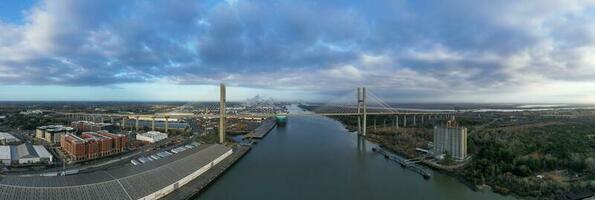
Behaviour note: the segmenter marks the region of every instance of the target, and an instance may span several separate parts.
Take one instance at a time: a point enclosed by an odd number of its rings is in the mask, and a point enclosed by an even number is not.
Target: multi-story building
[[[98,158],[107,156],[112,155],[123,152],[126,148],[127,144],[127,136],[120,134],[113,134],[106,131],[99,131],[97,132],[86,132],[82,133],[80,137],[73,134],[69,134],[62,136],[61,141],[61,147],[76,161],[86,160]]]
[[[37,128],[36,131],[36,138],[38,138],[46,141],[52,144],[56,144],[59,142],[62,135],[74,132],[74,128],[68,127],[66,127],[62,125],[50,125],[46,126],[42,126]]]
[[[167,138],[169,136],[165,133],[163,133],[156,131],[151,131],[141,134],[137,134],[136,136],[136,140],[152,143],[154,143]]]
[[[453,159],[458,160],[464,160],[467,156],[467,128],[463,127],[457,127],[454,117],[448,121],[446,126],[435,126],[433,132],[433,152],[436,157],[442,157],[445,153],[449,153]]]
[[[73,121],[75,122],[71,122],[71,127],[72,127],[78,131],[81,132],[92,131],[109,130],[113,130],[114,126],[112,124],[108,123],[98,123],[87,121]]]

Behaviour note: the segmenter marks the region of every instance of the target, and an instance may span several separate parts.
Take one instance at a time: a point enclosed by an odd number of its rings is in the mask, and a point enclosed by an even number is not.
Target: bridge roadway
[[[63,115],[82,116],[109,117],[128,117],[129,119],[140,118],[165,118],[176,119],[192,117],[197,118],[219,118],[220,115],[216,114],[165,114],[161,113],[151,114],[116,114],[102,113],[98,114],[92,113],[78,113],[58,112],[54,112],[54,113]],[[288,113],[268,114],[228,114],[226,118],[266,118],[275,116],[280,114],[290,116],[359,116],[364,114],[362,113]],[[453,112],[367,112],[366,115],[449,115],[454,114]]]

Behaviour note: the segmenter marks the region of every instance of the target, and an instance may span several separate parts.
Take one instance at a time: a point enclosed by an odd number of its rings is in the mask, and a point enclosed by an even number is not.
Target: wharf
[[[379,147],[375,147],[371,149],[374,150],[372,151],[382,154],[387,159],[394,161],[398,163],[403,167],[405,167],[421,175],[425,178],[429,178],[431,177],[431,173],[429,169],[420,165],[416,164],[416,162],[410,161],[397,156],[393,155],[390,153]]]
[[[249,146],[238,145],[235,147],[233,147],[233,153],[217,165],[212,168],[192,181],[181,187],[161,199],[167,200],[188,199],[194,199],[202,192],[206,189],[219,177],[224,173],[249,151],[252,148]]]
[[[275,127],[276,123],[276,121],[272,118],[270,118],[266,120],[257,128],[244,136],[245,139],[261,139],[269,133],[271,129]]]

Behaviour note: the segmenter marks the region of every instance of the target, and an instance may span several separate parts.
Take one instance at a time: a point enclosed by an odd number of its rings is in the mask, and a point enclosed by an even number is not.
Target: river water
[[[514,199],[509,196],[504,196],[490,192],[474,192],[456,179],[433,171],[433,175],[428,181],[420,175],[404,168],[394,162],[386,160],[380,155],[371,151],[375,145],[348,131],[338,122],[329,118],[318,116],[290,116],[285,126],[275,128],[246,155],[217,180],[198,197],[199,200],[242,199],[325,199],[478,199],[486,200],[505,199]],[[289,112],[300,112],[299,108],[292,106]]]

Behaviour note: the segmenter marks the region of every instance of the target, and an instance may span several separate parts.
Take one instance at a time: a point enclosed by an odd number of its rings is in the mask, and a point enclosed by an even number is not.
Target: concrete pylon
[[[366,136],[367,130],[367,115],[366,98],[366,89],[364,86],[362,89],[362,95],[363,113],[363,128],[362,135],[365,136]]]
[[[376,119],[374,119],[374,122],[373,127],[375,131],[377,127]]]
[[[403,122],[404,120],[403,125],[403,127],[406,127],[407,125],[407,119],[405,114],[403,117]]]
[[[413,127],[417,126],[416,125],[416,115],[413,115]]]
[[[165,133],[168,133],[168,129],[169,127],[168,122],[169,116],[165,116]]]
[[[126,128],[126,117],[122,117],[122,122],[121,126],[124,131]]]
[[[152,124],[151,125],[152,131],[155,131],[155,118],[157,117],[153,116],[152,117]]]
[[[135,116],[136,120],[135,125],[135,130],[138,131],[139,131],[139,116]]]
[[[397,114],[395,117],[395,126],[398,130],[399,126],[399,117]]]
[[[226,124],[226,87],[222,82],[220,85],[220,110],[219,129],[219,143],[223,144],[225,140]]]
[[[362,135],[361,119],[362,121],[361,110],[361,88],[358,87],[357,90],[357,118],[358,134]]]

